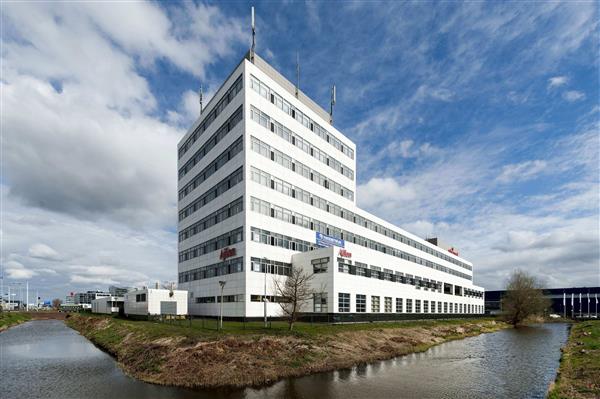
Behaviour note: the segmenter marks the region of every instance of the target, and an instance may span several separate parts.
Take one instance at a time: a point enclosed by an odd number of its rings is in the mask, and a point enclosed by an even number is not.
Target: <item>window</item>
[[[136,294],[136,302],[146,302],[146,293],[142,294]]]
[[[378,296],[371,296],[371,312],[374,313],[379,313],[380,311],[380,297]]]
[[[392,311],[392,298],[390,297],[385,297],[384,302],[384,311],[387,313],[391,313]]]
[[[445,302],[443,304],[443,310],[444,308],[443,312],[445,313],[448,313],[448,304],[449,303]]]
[[[454,305],[454,313],[458,313],[458,305],[456,302]]]
[[[327,313],[328,309],[327,302],[327,295],[326,291],[321,293],[315,293],[313,296],[314,312],[317,313]]]
[[[403,311],[403,299],[401,298],[396,298],[396,313],[402,313]]]
[[[406,312],[408,313],[412,313],[412,299],[406,299]]]
[[[415,300],[415,313],[421,313],[421,300]]]
[[[435,310],[436,304],[436,302],[435,301],[431,301],[431,313],[435,313],[436,309]]]
[[[350,312],[350,294],[348,293],[339,293],[338,296],[338,300],[339,312]]]
[[[438,313],[442,313],[442,302],[440,301],[438,301],[437,305],[438,307],[437,313],[438,311]]]
[[[358,294],[356,296],[356,312],[366,312],[366,295]]]
[[[424,299],[423,304],[424,313],[429,313],[429,301]]]
[[[311,261],[311,262],[313,266],[313,271],[315,274],[319,273],[323,273],[327,272],[328,267],[329,257],[325,257],[323,258],[315,259]]]
[[[209,296],[205,297],[197,297],[196,299],[196,303],[201,304],[211,303],[215,303],[216,301],[215,297],[213,296]]]

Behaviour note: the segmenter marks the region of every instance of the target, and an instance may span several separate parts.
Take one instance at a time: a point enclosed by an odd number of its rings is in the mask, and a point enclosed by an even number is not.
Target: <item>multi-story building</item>
[[[189,292],[189,313],[197,315],[218,315],[221,290],[219,281],[224,281],[223,304],[225,317],[261,317],[264,313],[263,298],[267,298],[267,313],[271,316],[279,316],[280,310],[274,286],[275,279],[284,280],[292,267],[301,267],[316,275],[311,282],[315,293],[313,301],[304,305],[303,311],[332,315],[337,319],[356,318],[430,317],[424,314],[478,314],[484,312],[483,289],[473,285],[473,266],[453,249],[445,249],[405,231],[357,207],[356,202],[356,145],[332,125],[330,115],[258,56],[248,53],[229,76],[178,145],[179,287]]]

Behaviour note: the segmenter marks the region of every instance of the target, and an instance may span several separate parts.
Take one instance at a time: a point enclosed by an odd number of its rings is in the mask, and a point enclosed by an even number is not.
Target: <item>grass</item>
[[[218,321],[214,319],[193,319],[190,324],[190,320],[177,320],[161,322],[153,321],[134,320],[109,316],[92,314],[88,317],[111,318],[116,325],[120,325],[131,331],[139,333],[150,339],[173,336],[181,336],[193,338],[216,338],[229,335],[270,335],[279,336],[292,335],[307,338],[340,333],[350,331],[363,331],[385,329],[408,328],[462,325],[466,323],[475,323],[494,320],[493,318],[459,319],[425,320],[363,323],[330,324],[299,322],[295,323],[293,331],[289,331],[287,322],[281,321],[269,322],[269,327],[265,328],[263,322],[250,322],[224,321],[222,330],[218,332]]]
[[[600,397],[600,321],[596,320],[577,323],[572,326],[570,335],[567,344],[563,350],[558,377],[553,388],[549,394],[548,398],[552,399],[567,398],[596,398]]]
[[[12,326],[25,322],[31,319],[31,317],[29,314],[21,312],[0,312],[0,331],[7,329]]]

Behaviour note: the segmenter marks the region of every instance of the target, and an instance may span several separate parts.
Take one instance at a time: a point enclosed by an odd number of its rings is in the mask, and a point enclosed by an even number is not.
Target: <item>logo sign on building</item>
[[[457,256],[459,256],[459,252],[453,247],[449,249],[448,248],[448,252],[449,252]]]
[[[228,248],[223,248],[220,253],[220,258],[221,260],[225,260],[236,255],[236,249],[227,247]]]
[[[317,246],[322,247],[329,247],[333,246],[344,247],[345,243],[343,239],[340,239],[323,234],[319,232],[316,232],[316,242]]]
[[[341,257],[350,258],[352,257],[352,253],[344,249],[340,249],[339,252],[339,256]]]

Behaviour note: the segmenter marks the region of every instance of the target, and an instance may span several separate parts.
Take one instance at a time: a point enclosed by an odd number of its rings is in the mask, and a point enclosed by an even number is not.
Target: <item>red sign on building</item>
[[[228,248],[223,248],[220,253],[220,259],[223,260],[224,260],[231,257],[236,255],[236,249],[227,247]]]
[[[457,256],[459,256],[459,254],[457,250],[453,247],[449,249],[448,248],[448,252],[449,252]]]
[[[339,252],[339,256],[349,258],[353,257],[352,256],[352,254],[348,251],[344,249],[340,249]]]

